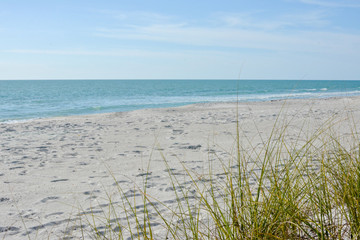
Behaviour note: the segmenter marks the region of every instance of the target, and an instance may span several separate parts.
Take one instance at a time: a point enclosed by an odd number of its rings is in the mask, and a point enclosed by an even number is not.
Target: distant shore
[[[63,236],[69,222],[77,218],[77,214],[88,211],[88,207],[106,204],[104,198],[107,193],[113,193],[115,178],[125,191],[131,192],[135,183],[141,186],[145,172],[151,172],[150,181],[151,185],[150,192],[160,200],[167,201],[169,206],[175,202],[164,164],[164,156],[176,173],[182,174],[182,162],[195,171],[206,173],[211,159],[209,151],[224,159],[230,159],[234,149],[237,121],[241,132],[244,149],[263,145],[262,139],[270,135],[276,124],[285,124],[289,129],[288,139],[301,141],[299,132],[316,130],[328,120],[337,119],[336,130],[342,135],[350,134],[352,129],[341,122],[360,121],[360,97],[335,97],[324,99],[301,99],[277,100],[262,102],[212,103],[195,104],[172,108],[156,108],[122,112],[37,119],[29,121],[6,123],[0,123],[0,211],[2,215],[0,222],[0,239],[24,239],[27,231],[31,238],[43,239],[49,236]]]

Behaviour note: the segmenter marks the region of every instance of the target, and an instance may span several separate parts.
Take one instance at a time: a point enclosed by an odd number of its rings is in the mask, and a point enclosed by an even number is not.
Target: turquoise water
[[[240,101],[262,101],[278,99],[303,98],[323,98],[339,96],[349,96],[360,95],[360,81],[317,81],[303,80],[299,81],[269,80],[149,80],[86,80],[42,81],[32,80],[30,81],[0,81],[0,121],[9,121],[59,116],[80,115],[111,112],[129,111],[138,109],[180,106],[194,103],[213,102],[219,102]]]

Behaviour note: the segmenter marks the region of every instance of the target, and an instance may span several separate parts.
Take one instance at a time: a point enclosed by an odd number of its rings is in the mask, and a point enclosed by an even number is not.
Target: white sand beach
[[[0,239],[43,239],[58,239],[67,236],[77,236],[76,228],[85,222],[78,223],[79,215],[91,214],[102,215],[109,203],[109,195],[114,201],[118,201],[116,181],[128,197],[137,195],[135,186],[141,186],[147,175],[148,194],[170,207],[176,202],[164,157],[175,175],[181,180],[181,184],[185,187],[190,184],[184,173],[183,164],[200,178],[208,173],[209,163],[214,163],[215,175],[222,171],[217,159],[231,160],[235,149],[237,118],[239,123],[243,149],[260,147],[274,128],[275,122],[288,124],[288,141],[301,141],[305,135],[298,136],[299,132],[313,131],[323,126],[327,120],[334,119],[334,129],[344,136],[350,134],[352,129],[346,123],[360,120],[360,97],[318,99],[239,103],[215,103],[197,104],[174,108],[140,110],[128,112],[42,119],[15,123],[0,123]],[[154,212],[155,234],[161,235],[163,229]],[[118,218],[123,217],[119,211]]]

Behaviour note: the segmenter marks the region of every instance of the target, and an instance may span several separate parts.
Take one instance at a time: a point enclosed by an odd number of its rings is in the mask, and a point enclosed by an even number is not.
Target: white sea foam
[[[0,123],[11,125],[11,124],[15,124],[29,122],[40,119],[41,118],[33,118],[29,119],[24,119],[14,120],[10,120],[0,121]]]

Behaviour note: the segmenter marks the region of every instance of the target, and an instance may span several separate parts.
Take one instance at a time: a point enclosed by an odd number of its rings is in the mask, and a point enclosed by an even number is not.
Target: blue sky
[[[353,79],[360,80],[360,0],[222,0],[184,0],[180,1],[150,0],[28,0],[0,0],[0,79],[204,79]]]

